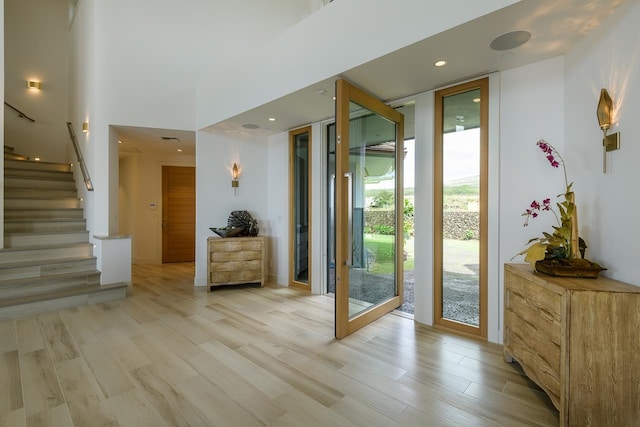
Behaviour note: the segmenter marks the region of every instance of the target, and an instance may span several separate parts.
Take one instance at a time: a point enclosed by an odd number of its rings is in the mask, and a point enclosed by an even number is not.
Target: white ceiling
[[[515,4],[399,50],[288,95],[214,125],[211,130],[242,136],[270,135],[329,118],[334,115],[334,81],[341,76],[385,101],[390,102],[415,94],[492,72],[506,70],[564,54],[579,40],[596,27],[625,0],[523,0]],[[521,29],[531,33],[531,38],[526,44],[511,50],[497,51],[490,49],[490,42],[500,35]],[[145,138],[147,148],[166,146],[159,143],[159,137],[171,131],[146,129],[137,132],[136,137]],[[181,144],[194,144],[195,135],[180,133]],[[134,128],[119,128],[124,138],[134,137]],[[438,69],[432,65],[437,59],[445,59],[448,64]],[[242,124],[258,124],[258,129],[245,129]]]

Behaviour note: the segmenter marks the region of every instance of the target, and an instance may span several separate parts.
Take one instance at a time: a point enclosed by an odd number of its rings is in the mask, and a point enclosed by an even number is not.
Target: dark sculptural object
[[[229,216],[227,224],[227,228],[243,228],[243,230],[238,236],[258,236],[259,230],[257,220],[254,219],[248,211],[243,210],[241,211],[233,211]]]

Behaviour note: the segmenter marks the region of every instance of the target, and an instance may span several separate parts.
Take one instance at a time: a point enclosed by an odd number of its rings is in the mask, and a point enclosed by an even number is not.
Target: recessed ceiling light
[[[42,160],[38,157],[35,157],[34,160],[35,161],[39,161]]]
[[[513,49],[522,45],[528,41],[531,37],[531,33],[527,31],[514,31],[507,33],[503,34],[495,38],[490,44],[491,49],[499,51]]]
[[[271,116],[268,120],[272,122],[276,121],[276,119],[272,117]]]
[[[445,60],[438,60],[434,62],[434,66],[437,67],[442,67],[446,65],[447,63],[447,61]]]
[[[177,149],[177,152],[181,152],[184,150],[181,149]]]
[[[478,103],[482,100],[478,97],[475,98],[474,97],[472,101],[475,103]]]
[[[250,124],[250,123],[248,124],[243,124],[242,127],[246,129],[258,129],[259,127],[259,126],[255,124]]]
[[[122,140],[118,140],[118,143],[121,144],[124,142]]]

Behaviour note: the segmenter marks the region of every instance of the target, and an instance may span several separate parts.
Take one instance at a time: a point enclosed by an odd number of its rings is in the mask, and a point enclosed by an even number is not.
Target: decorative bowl
[[[220,228],[210,227],[211,232],[212,231],[221,237],[225,238],[228,237],[233,237],[237,236],[243,232],[244,231],[244,227],[224,227]]]

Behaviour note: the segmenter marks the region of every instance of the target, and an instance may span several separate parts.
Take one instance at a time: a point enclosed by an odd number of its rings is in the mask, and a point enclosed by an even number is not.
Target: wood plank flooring
[[[411,319],[390,314],[340,342],[333,338],[333,299],[283,287],[217,289],[211,293],[193,287],[194,267],[192,263],[133,267],[133,286],[126,300],[76,308],[0,323],[0,426],[280,426],[558,426],[558,415],[545,394],[523,376],[517,365],[505,364],[500,347],[447,334],[414,323]]]

